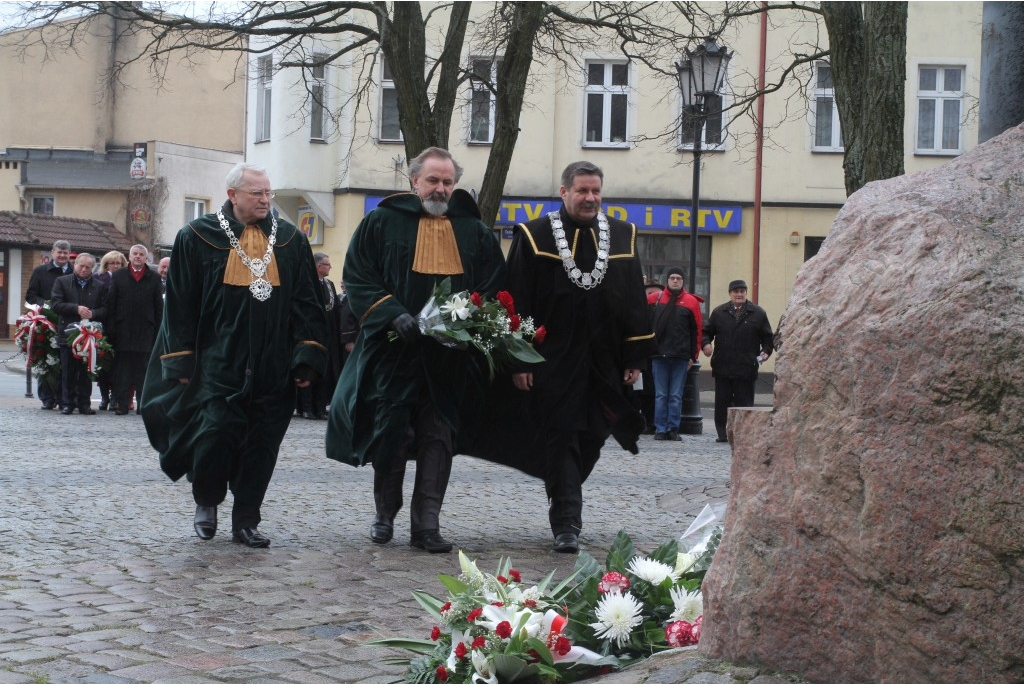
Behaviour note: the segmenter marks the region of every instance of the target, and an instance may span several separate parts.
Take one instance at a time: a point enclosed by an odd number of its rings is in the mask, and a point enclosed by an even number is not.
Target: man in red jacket
[[[651,361],[651,368],[655,386],[655,412],[654,416],[655,440],[682,440],[678,433],[684,390],[690,366],[699,356],[699,344],[702,332],[701,299],[685,290],[682,268],[672,267],[667,271],[667,286],[663,291],[650,294],[647,301],[651,308],[651,323],[656,339],[656,352]]]

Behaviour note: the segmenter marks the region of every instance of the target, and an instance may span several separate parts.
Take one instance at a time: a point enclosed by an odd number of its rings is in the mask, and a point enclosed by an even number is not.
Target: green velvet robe
[[[446,348],[425,336],[411,343],[387,340],[391,321],[403,312],[416,316],[432,295],[435,284],[449,276],[412,272],[422,205],[415,193],[405,193],[387,197],[363,219],[350,242],[343,269],[347,297],[361,325],[352,355],[347,359],[332,401],[326,440],[327,457],[357,466],[372,462],[379,469],[399,455],[414,408],[422,392],[428,392],[436,407],[457,438],[466,413],[479,406],[487,383],[486,362],[477,351]],[[504,258],[494,233],[482,222],[475,202],[466,191],[455,190],[448,209],[464,273],[450,276],[453,294],[465,290],[493,298],[505,278]]]
[[[231,248],[215,214],[208,214],[182,228],[175,238],[168,277],[164,315],[149,364],[143,393],[142,414],[151,445],[159,451],[161,467],[173,481],[192,471],[203,460],[239,457],[218,452],[226,445],[235,453],[246,443],[274,460],[295,407],[295,375],[322,376],[326,363],[327,322],[309,241],[291,224],[279,219],[274,255],[281,281],[265,302],[255,300],[247,287],[222,283]],[[223,209],[236,236],[241,237],[245,227],[234,219],[229,202]],[[258,225],[268,237],[272,227],[269,217]],[[190,378],[189,384],[180,384],[178,378]]]

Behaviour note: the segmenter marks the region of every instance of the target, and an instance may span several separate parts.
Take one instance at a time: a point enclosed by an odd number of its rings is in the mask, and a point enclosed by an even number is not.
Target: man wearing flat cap
[[[732,280],[729,285],[730,300],[714,309],[703,327],[702,352],[711,358],[712,375],[715,380],[715,411],[714,416],[717,433],[717,442],[727,442],[726,427],[729,407],[753,407],[754,399],[754,388],[760,364],[772,354],[773,333],[765,310],[747,300],[747,283],[742,280]]]

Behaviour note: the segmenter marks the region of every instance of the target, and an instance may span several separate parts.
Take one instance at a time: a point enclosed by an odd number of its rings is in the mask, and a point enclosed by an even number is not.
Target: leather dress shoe
[[[197,505],[194,520],[194,528],[198,537],[203,540],[208,540],[213,538],[216,532],[217,526],[217,507]]]
[[[42,410],[53,410],[57,404],[53,402],[47,402],[49,403],[44,403],[41,407]]]
[[[68,406],[70,407],[65,407],[61,409],[61,414],[64,415],[71,415],[73,412],[73,407]]]
[[[422,549],[430,553],[443,553],[450,552],[453,547],[452,543],[445,540],[437,530],[426,530],[413,533],[411,538],[410,545],[417,548]]]
[[[578,536],[570,532],[568,533],[561,533],[555,536],[553,548],[555,552],[568,553],[577,553],[579,549]]]
[[[241,528],[233,531],[232,540],[235,542],[241,543],[251,548],[265,548],[270,546],[270,539],[263,535],[254,527],[250,528]]]
[[[384,544],[390,541],[393,537],[393,521],[389,518],[381,514],[377,514],[374,520],[370,527],[370,537],[373,542],[379,544]]]
[[[97,412],[89,407],[79,408],[79,413],[83,415],[95,415],[96,413]]]
[[[119,408],[115,410],[115,415],[121,416],[122,415],[127,415],[129,412],[125,410]]]
[[[717,443],[727,443],[728,441],[728,439],[723,437],[718,437],[716,440]]]

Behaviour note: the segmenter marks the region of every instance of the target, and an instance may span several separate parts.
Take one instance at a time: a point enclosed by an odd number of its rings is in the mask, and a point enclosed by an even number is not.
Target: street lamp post
[[[683,126],[687,125],[687,118],[692,123],[693,137],[692,149],[694,160],[690,218],[690,248],[688,278],[688,288],[691,293],[696,293],[697,250],[698,244],[700,179],[703,129],[708,115],[707,99],[721,92],[727,65],[732,55],[724,46],[720,46],[710,37],[695,50],[685,49],[686,59],[681,63],[676,64],[678,80],[683,106]],[[691,435],[701,435],[703,427],[703,419],[700,406],[699,385],[700,362],[695,360],[688,373],[684,391],[680,424],[680,433]]]

